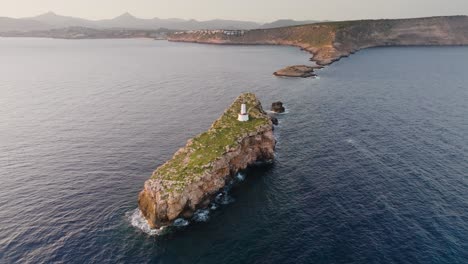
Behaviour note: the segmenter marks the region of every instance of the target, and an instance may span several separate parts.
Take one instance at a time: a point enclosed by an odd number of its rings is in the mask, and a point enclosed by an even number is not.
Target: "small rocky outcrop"
[[[141,211],[151,228],[157,228],[169,225],[179,218],[191,218],[196,210],[206,208],[214,197],[237,172],[258,161],[269,161],[274,159],[274,151],[276,142],[273,132],[273,125],[271,119],[264,111],[259,101],[253,93],[245,93],[238,97],[235,101],[223,114],[219,119],[215,121],[209,130],[188,141],[185,147],[178,150],[171,159],[154,171],[152,177],[145,182],[143,190],[139,194],[138,204]],[[242,103],[246,103],[250,120],[246,122],[238,122],[237,117]]]
[[[311,77],[315,77],[316,75],[314,72],[314,67],[303,65],[296,65],[294,66],[290,66],[282,69],[275,72],[274,73],[275,76],[288,77],[300,77],[304,78]]]
[[[284,113],[285,111],[285,109],[282,102],[279,101],[277,102],[272,103],[271,110],[272,111],[276,113]]]
[[[279,125],[279,121],[274,115],[270,115],[271,120],[274,126],[275,124],[275,126]]]

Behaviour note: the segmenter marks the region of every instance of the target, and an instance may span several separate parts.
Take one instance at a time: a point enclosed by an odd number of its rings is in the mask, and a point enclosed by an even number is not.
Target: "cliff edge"
[[[168,40],[175,41],[218,44],[279,45],[287,45],[299,47],[313,54],[312,60],[319,65],[328,65],[361,49],[373,47],[388,46],[433,45],[468,45],[468,16],[447,16],[445,17],[430,17],[426,18],[367,20],[317,23],[306,25],[269,29],[261,29],[241,31],[218,30],[214,31],[205,30],[186,32],[177,32],[168,36]]]
[[[141,211],[151,228],[157,228],[171,224],[176,218],[190,218],[197,209],[206,208],[217,192],[221,190],[236,173],[257,161],[273,160],[276,141],[273,134],[273,125],[271,119],[264,111],[261,104],[253,93],[244,93],[238,97],[230,107],[226,109],[222,116],[214,122],[209,130],[189,140],[185,146],[177,151],[171,159],[155,170],[150,179],[145,182],[143,190],[139,194],[138,204]],[[237,120],[239,111],[242,103],[247,105],[249,121],[241,122]]]

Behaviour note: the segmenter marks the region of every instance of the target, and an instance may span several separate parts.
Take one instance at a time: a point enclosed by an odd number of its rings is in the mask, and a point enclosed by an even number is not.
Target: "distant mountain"
[[[88,20],[80,18],[71,17],[58,15],[52,12],[48,12],[34,17],[24,18],[21,20],[28,21],[38,21],[48,25],[52,28],[64,27],[85,26],[90,27],[95,26],[95,22],[93,21]]]
[[[260,28],[264,29],[271,28],[276,28],[293,26],[300,25],[311,24],[319,22],[320,21],[311,20],[303,21],[299,21],[287,19],[282,19],[269,23],[263,24]]]
[[[219,19],[206,21],[188,20],[174,18],[166,19],[155,18],[151,19],[144,19],[138,18],[127,12],[121,15],[111,19],[97,20],[90,20],[79,18],[59,15],[52,12],[48,12],[37,16],[18,19],[10,18],[0,18],[0,32],[15,31],[25,31],[42,30],[72,27],[82,27],[99,29],[108,28],[140,29],[149,30],[153,30],[163,28],[174,30],[187,30],[210,29],[250,29],[259,28],[262,24],[246,21],[224,20]]]
[[[52,12],[48,12],[37,16],[18,19],[10,18],[0,18],[0,32],[17,31],[24,32],[28,31],[47,30],[71,27],[81,27],[98,29],[115,28],[126,29],[155,30],[161,28],[173,30],[188,30],[211,29],[246,29],[244,30],[263,28],[273,28],[314,23],[315,21],[310,21],[280,20],[271,23],[263,24],[248,21],[226,20],[219,19],[204,21],[177,19],[178,18],[162,19],[158,18],[146,19],[138,18],[127,12],[121,15],[111,19],[97,20],[90,20],[79,18],[59,15]]]
[[[107,28],[124,28],[147,29],[164,28],[178,30],[186,30],[209,29],[251,29],[258,28],[260,24],[253,22],[229,20],[214,20],[204,21],[175,19],[162,19],[158,18],[148,19],[141,19],[134,16],[129,13],[125,13],[113,19],[96,21],[96,26]]]
[[[227,20],[215,19],[217,20],[202,21],[192,20],[181,22],[177,27],[189,30],[206,29],[247,29],[245,30],[260,28],[261,24],[254,22],[241,21],[231,20]]]
[[[44,23],[38,21],[30,20],[15,19],[15,18],[0,17],[0,32],[15,31],[24,31],[39,30],[43,30],[50,29],[50,26]]]
[[[112,19],[110,19],[95,21],[95,25],[99,27],[108,28],[124,28],[147,29],[156,29],[160,27],[153,19],[142,19],[138,18],[127,12],[123,14]]]

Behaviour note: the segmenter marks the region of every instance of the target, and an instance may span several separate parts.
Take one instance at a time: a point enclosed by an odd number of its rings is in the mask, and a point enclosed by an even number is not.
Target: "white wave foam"
[[[215,201],[217,204],[226,205],[234,202],[236,200],[227,193],[229,192],[222,192],[215,196]]]
[[[195,211],[194,215],[192,219],[197,222],[207,222],[209,219],[209,215],[210,211],[207,209],[203,209],[205,210],[200,209],[200,210]]]
[[[239,172],[239,173],[236,174],[236,179],[239,181],[244,181],[246,177],[246,175],[244,174]]]
[[[161,235],[163,234],[166,227],[162,227],[159,229],[151,229],[146,220],[139,209],[140,208],[136,208],[136,209],[126,214],[129,221],[130,221],[131,225],[139,229],[147,234],[152,236],[157,235]]]
[[[210,205],[210,210],[217,210],[219,206],[217,205],[219,204],[213,203]]]
[[[190,222],[188,220],[181,218],[179,218],[175,220],[173,224],[173,226],[180,227],[188,226]]]
[[[268,114],[281,115],[287,114],[289,113],[289,109],[285,107],[285,112],[281,113],[280,113],[274,111],[268,110],[264,111]]]
[[[192,219],[192,221],[199,222],[207,222],[209,219],[210,210],[212,211],[216,210],[221,206],[230,204],[236,201],[235,199],[229,195],[229,192],[236,182],[241,182],[245,180],[246,174],[239,172],[235,176],[223,189],[220,193],[217,194],[214,200],[210,205],[208,209],[200,209],[194,212]],[[149,235],[160,235],[164,234],[167,229],[167,226],[163,227],[159,229],[151,229],[146,220],[139,209],[138,207],[132,211],[125,214],[131,225],[139,229]],[[172,227],[184,227],[190,225],[190,221],[186,219],[182,218],[178,218],[173,222]]]

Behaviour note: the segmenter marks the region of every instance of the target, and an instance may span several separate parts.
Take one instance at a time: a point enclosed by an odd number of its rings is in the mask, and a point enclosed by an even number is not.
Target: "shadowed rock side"
[[[224,31],[200,31],[172,34],[167,38],[171,41],[176,41],[221,44],[249,44],[264,45],[264,44],[297,46],[313,54],[312,60],[321,65],[328,65],[361,49],[372,47],[385,46],[432,45],[468,45],[468,16],[451,16],[449,17],[438,17],[407,19],[383,20],[368,20],[337,22],[330,22],[271,29],[263,29],[243,31],[239,34],[230,35]]]
[[[179,149],[169,161],[157,168],[150,179],[145,182],[144,188],[139,195],[139,207],[149,224],[153,228],[169,225],[177,218],[190,218],[197,209],[206,208],[213,197],[236,173],[257,161],[264,161],[273,160],[276,141],[273,134],[273,125],[271,119],[264,111],[259,101],[253,93],[245,93],[238,97],[219,119],[215,121],[209,130],[188,141],[185,147]],[[250,119],[247,123],[237,121],[241,103],[246,103]]]

